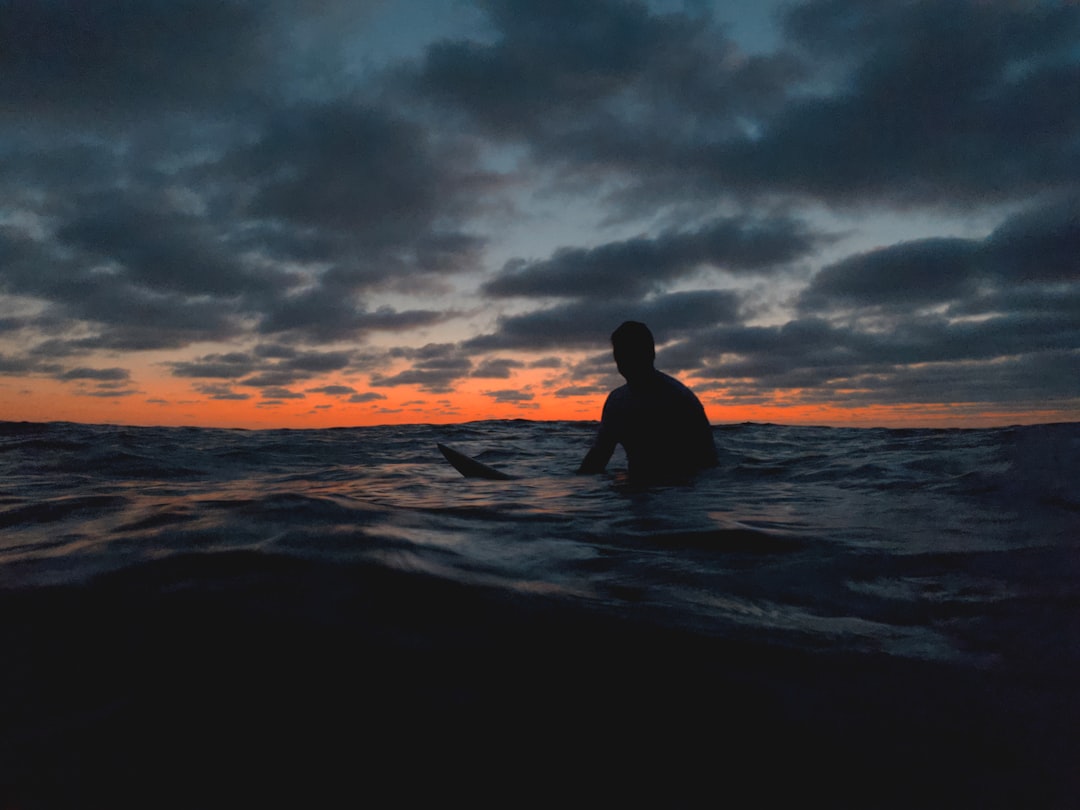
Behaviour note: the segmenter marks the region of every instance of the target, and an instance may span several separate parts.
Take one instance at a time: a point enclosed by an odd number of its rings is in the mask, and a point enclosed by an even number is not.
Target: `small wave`
[[[165,507],[149,515],[119,525],[113,530],[118,533],[129,532],[137,532],[174,526],[197,520],[198,516],[191,510],[185,507]]]
[[[84,450],[86,445],[77,441],[57,438],[36,437],[4,442],[0,445],[0,453],[24,452],[37,453],[72,453]]]
[[[748,554],[775,554],[799,550],[804,544],[794,539],[747,527],[735,527],[692,531],[659,532],[648,537],[648,543],[670,550],[680,549]]]
[[[0,512],[0,527],[9,528],[21,525],[51,523],[74,517],[87,518],[104,512],[119,511],[129,503],[129,499],[120,495],[87,495],[56,498],[13,508]]]

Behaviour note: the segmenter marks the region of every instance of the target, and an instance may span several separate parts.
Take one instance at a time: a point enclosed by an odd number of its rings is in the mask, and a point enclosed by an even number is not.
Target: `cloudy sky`
[[[747,420],[850,425],[976,425],[1080,419],[1080,3],[1031,0],[820,0],[813,2],[654,0],[0,0],[0,419],[240,426],[307,426],[459,421],[474,418],[593,419],[617,378],[607,337],[623,319],[645,320],[659,340],[658,365],[697,390],[714,422]]]

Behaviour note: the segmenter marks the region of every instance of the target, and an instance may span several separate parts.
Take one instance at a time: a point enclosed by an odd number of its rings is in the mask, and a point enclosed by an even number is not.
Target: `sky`
[[[645,321],[657,337],[657,366],[691,385],[714,423],[761,421],[795,424],[968,427],[1080,420],[1080,3],[1031,0],[830,0],[749,3],[721,0],[0,0],[0,419],[261,428],[456,422],[487,418],[597,419],[607,391],[622,383],[611,360],[609,334],[625,319]]]

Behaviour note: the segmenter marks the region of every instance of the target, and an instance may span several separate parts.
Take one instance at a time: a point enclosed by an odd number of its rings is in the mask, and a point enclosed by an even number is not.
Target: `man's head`
[[[634,321],[625,321],[611,335],[614,358],[620,374],[629,382],[642,378],[653,370],[655,358],[655,345],[652,333],[645,324]]]

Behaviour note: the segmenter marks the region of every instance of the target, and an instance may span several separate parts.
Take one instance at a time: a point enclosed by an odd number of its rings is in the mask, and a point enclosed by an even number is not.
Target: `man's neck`
[[[647,387],[654,383],[659,378],[660,372],[653,367],[650,367],[639,372],[636,372],[630,376],[626,377],[627,383],[631,389]]]

